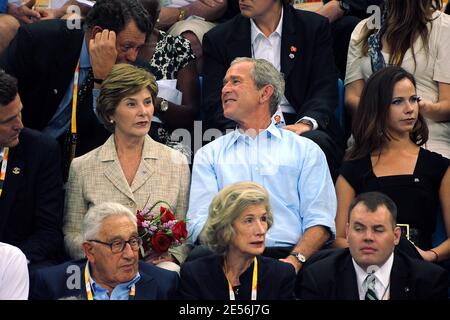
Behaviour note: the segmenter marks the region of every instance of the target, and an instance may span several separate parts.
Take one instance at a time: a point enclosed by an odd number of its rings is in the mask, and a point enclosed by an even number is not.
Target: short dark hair
[[[95,4],[89,12],[86,18],[85,25],[86,30],[91,30],[94,26],[98,26],[104,29],[112,30],[117,34],[124,30],[126,26],[129,22],[134,21],[139,30],[147,35],[152,29],[149,15],[142,5],[138,0],[97,0]]]
[[[0,69],[0,106],[4,106],[10,103],[15,99],[18,92],[17,82],[16,78],[8,74],[4,71]]]
[[[351,213],[356,206],[361,203],[368,208],[370,212],[375,212],[379,206],[385,206],[390,213],[392,226],[395,227],[397,218],[397,206],[391,198],[384,194],[380,192],[365,192],[367,193],[362,193],[353,199],[348,210],[348,222],[350,222]]]
[[[160,13],[161,6],[160,4],[160,0],[140,0],[140,2],[147,11],[150,17],[150,20],[154,28],[154,26],[155,26]]]
[[[381,148],[387,142],[393,139],[387,131],[389,112],[392,101],[394,89],[395,85],[402,80],[407,79],[416,87],[414,76],[399,66],[388,66],[371,75],[364,87],[361,96],[358,108],[354,117],[352,127],[352,133],[355,141],[353,146],[349,150],[346,156],[347,160],[359,159],[364,157]],[[410,140],[417,145],[423,145],[428,139],[428,128],[425,120],[419,112],[417,120],[410,134]]]

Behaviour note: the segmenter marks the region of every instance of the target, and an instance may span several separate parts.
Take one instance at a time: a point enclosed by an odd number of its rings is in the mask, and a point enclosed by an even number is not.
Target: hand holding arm
[[[329,19],[329,22],[332,23],[337,20],[343,16],[344,16],[344,11],[340,6],[339,1],[332,0],[334,1],[330,1],[317,10],[316,13],[317,13]]]
[[[427,118],[431,119],[435,121],[450,121],[450,84],[439,82],[439,100],[434,103],[432,101],[421,99],[419,102],[420,112]]]

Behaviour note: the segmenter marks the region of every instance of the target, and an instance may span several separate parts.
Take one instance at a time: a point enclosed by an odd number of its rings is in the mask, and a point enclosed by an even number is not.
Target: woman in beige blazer
[[[84,257],[81,247],[82,240],[81,233],[83,217],[91,206],[107,201],[120,203],[128,207],[134,212],[138,209],[151,206],[159,200],[163,200],[169,203],[179,219],[185,219],[190,179],[190,173],[186,157],[177,151],[154,141],[148,136],[158,89],[154,78],[146,71],[127,64],[116,64],[110,74],[102,83],[97,103],[97,114],[112,134],[103,145],[80,157],[74,159],[71,165],[66,192],[64,232],[65,243],[68,254],[75,259]],[[150,262],[156,264],[169,261],[183,263],[186,253],[183,246],[177,247],[168,254],[154,259]]]

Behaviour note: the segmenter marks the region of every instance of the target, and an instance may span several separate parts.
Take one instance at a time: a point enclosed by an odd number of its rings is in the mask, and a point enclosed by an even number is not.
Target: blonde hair
[[[244,210],[253,205],[264,205],[267,213],[267,218],[268,230],[273,222],[273,216],[269,201],[269,195],[265,188],[258,184],[253,182],[238,182],[223,188],[214,198],[209,207],[209,215],[199,239],[212,250],[219,254],[225,254],[231,241],[235,234],[233,223],[240,215]]]
[[[150,91],[153,103],[155,103],[158,91],[158,87],[154,76],[149,71],[127,64],[115,64],[110,73],[103,82],[100,88],[100,94],[97,101],[97,114],[102,121],[106,129],[111,132],[114,132],[115,125],[110,122],[110,118],[114,113],[120,102],[126,97],[134,94],[146,88]]]

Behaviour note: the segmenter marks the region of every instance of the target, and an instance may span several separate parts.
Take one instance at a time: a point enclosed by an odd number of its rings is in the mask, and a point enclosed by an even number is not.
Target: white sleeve
[[[0,271],[4,271],[0,274],[0,300],[27,300],[29,292],[29,278],[27,260],[25,256],[20,249],[12,246],[6,246],[7,252],[5,255],[2,251],[2,256],[0,260],[0,264],[4,264],[0,267]]]
[[[367,22],[367,19],[361,21],[355,28],[351,35],[348,51],[347,57],[346,74],[344,83],[346,85],[357,80],[364,79],[363,74],[361,70],[361,58],[363,57],[362,48],[362,44],[360,41],[362,31],[364,26]]]

